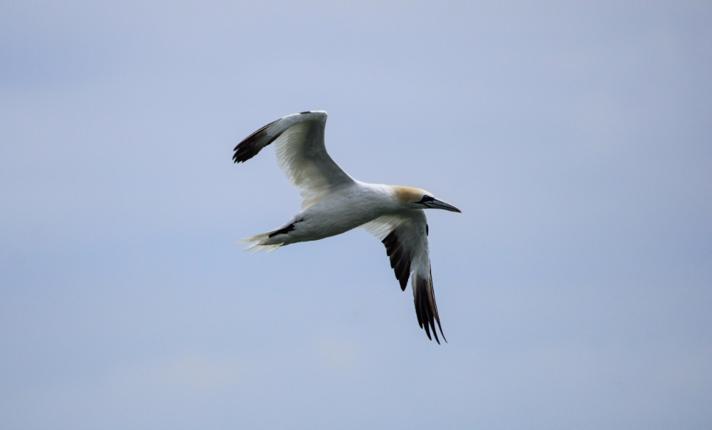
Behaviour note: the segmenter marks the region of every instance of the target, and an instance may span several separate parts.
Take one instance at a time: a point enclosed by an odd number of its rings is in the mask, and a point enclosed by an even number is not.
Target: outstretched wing
[[[435,326],[436,322],[443,339],[447,342],[442,330],[435,298],[428,249],[428,229],[426,217],[422,210],[410,211],[397,215],[381,216],[363,226],[381,240],[385,246],[391,265],[403,291],[406,287],[412,273],[412,286],[416,313],[419,325],[424,329],[430,340],[432,333],[436,341],[440,343]]]
[[[256,155],[262,149],[272,143],[276,146],[278,160],[280,165],[292,183],[300,189],[306,207],[321,195],[340,185],[352,183],[353,179],[334,162],[326,151],[324,140],[324,133],[327,116],[326,112],[320,111],[308,111],[297,114],[288,115],[266,125],[254,132],[237,145],[234,149],[233,159],[235,163],[245,162]]]

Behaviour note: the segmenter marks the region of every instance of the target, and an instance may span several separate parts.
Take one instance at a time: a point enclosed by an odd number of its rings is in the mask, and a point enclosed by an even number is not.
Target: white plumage
[[[427,241],[428,227],[423,209],[434,208],[460,212],[457,208],[434,198],[431,193],[418,188],[365,183],[355,180],[340,168],[326,152],[324,134],[327,113],[322,111],[308,111],[283,117],[264,126],[253,133],[236,146],[233,159],[237,164],[253,157],[263,148],[271,144],[276,147],[279,164],[289,178],[300,190],[303,200],[302,209],[290,222],[278,229],[246,239],[257,249],[270,249],[298,242],[316,240],[339,234],[360,226],[364,227],[383,242],[400,285],[404,290],[411,275],[416,313],[419,324],[430,338],[432,333],[439,344],[435,322],[444,338],[434,295]]]

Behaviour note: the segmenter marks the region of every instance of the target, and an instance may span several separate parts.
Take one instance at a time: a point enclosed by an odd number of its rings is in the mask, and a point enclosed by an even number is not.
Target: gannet
[[[382,241],[401,289],[405,290],[411,273],[416,315],[419,325],[432,341],[431,331],[439,345],[435,322],[445,342],[435,299],[427,240],[429,231],[424,209],[442,209],[455,212],[461,212],[458,208],[435,198],[432,193],[420,188],[367,183],[354,179],[336,164],[326,151],[324,138],[327,115],[326,111],[307,111],[280,118],[260,128],[241,141],[234,149],[233,162],[240,163],[249,160],[270,144],[275,144],[279,165],[293,184],[299,188],[302,198],[302,210],[283,226],[269,232],[256,235],[246,240],[254,249],[274,249],[293,243],[317,240],[340,234],[357,227],[363,227]]]

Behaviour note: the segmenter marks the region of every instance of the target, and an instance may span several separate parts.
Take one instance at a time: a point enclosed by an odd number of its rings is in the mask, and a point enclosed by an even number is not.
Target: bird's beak
[[[461,213],[461,210],[454,206],[439,200],[435,199],[426,203],[429,208],[442,209],[449,211]]]

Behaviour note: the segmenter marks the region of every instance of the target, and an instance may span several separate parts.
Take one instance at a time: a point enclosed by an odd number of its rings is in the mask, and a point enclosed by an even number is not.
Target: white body
[[[363,225],[383,215],[393,215],[403,210],[396,201],[392,188],[386,185],[370,184],[356,181],[325,193],[320,199],[297,214],[291,222],[295,225],[294,230],[281,240],[279,236],[263,241],[262,245],[289,244],[297,242],[317,240],[340,234],[352,229]]]

